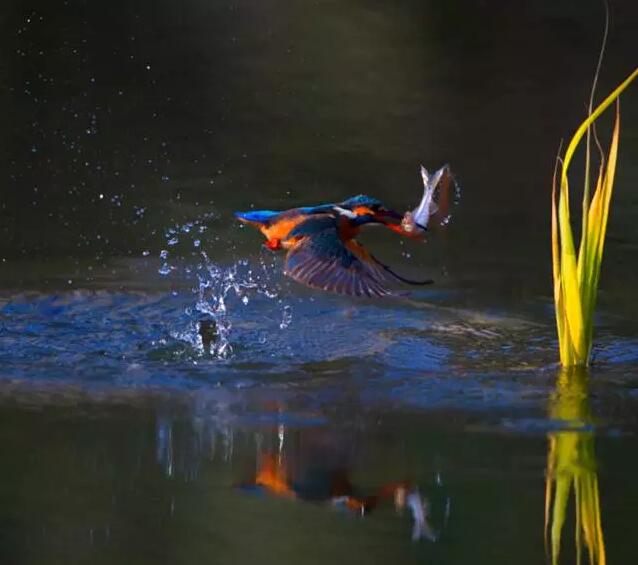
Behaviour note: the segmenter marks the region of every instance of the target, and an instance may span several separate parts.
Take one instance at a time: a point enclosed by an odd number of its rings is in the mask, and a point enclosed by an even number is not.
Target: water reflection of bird
[[[401,220],[402,216],[384,205],[381,201],[361,194],[340,203],[298,208],[282,211],[265,210],[236,213],[236,217],[243,222],[257,227],[267,238],[266,247],[272,250],[287,249],[284,273],[297,281],[310,287],[347,295],[376,297],[387,296],[395,294],[388,288],[389,283],[397,281],[414,285],[430,284],[431,280],[417,281],[409,280],[399,275],[368,252],[354,239],[364,225],[382,225],[396,232],[407,236],[400,225],[392,222]]]
[[[237,486],[244,489],[260,489],[278,497],[313,502],[328,502],[333,506],[365,516],[377,508],[385,501],[392,501],[396,510],[401,511],[406,508],[410,511],[413,521],[412,536],[415,540],[423,538],[435,541],[437,537],[428,521],[427,501],[421,497],[417,488],[408,481],[398,481],[386,483],[373,494],[363,495],[352,485],[345,470],[336,470],[328,471],[320,469],[307,472],[303,478],[290,477],[281,458],[271,453],[264,453],[261,458],[255,477],[252,481],[241,483]]]

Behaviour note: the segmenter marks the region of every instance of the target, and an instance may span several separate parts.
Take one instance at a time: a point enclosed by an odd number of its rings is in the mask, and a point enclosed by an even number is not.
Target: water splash
[[[288,327],[292,321],[292,306],[285,304],[283,306],[282,318],[278,328],[283,329],[289,328]]]
[[[190,289],[194,302],[184,310],[188,320],[185,327],[169,332],[172,338],[187,344],[200,356],[209,355],[217,359],[229,359],[233,354],[231,335],[234,320],[230,310],[246,308],[255,297],[262,297],[272,301],[278,299],[278,305],[281,310],[281,321],[278,327],[282,330],[288,328],[292,321],[292,307],[279,298],[279,290],[271,281],[275,270],[274,265],[262,259],[256,266],[242,259],[230,265],[219,265],[210,258],[205,250],[206,244],[204,237],[207,227],[203,224],[211,217],[207,215],[202,218],[168,228],[164,234],[167,247],[160,252],[161,265],[157,272],[162,275],[180,275],[195,282]],[[183,263],[178,262],[178,249],[188,248],[191,259]]]

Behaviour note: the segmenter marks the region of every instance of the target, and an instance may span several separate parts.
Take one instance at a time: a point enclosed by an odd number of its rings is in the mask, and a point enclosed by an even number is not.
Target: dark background
[[[604,10],[600,0],[556,1],[195,0],[116,1],[6,0],[0,3],[0,292],[0,441],[5,453],[0,471],[0,563],[262,563],[540,563],[544,560],[543,516],[549,435],[583,434],[572,450],[585,460],[578,473],[599,472],[602,518],[610,563],[634,563],[638,373],[636,330],[638,269],[638,84],[625,93],[619,165],[602,278],[591,381],[566,391],[555,385],[557,348],[552,309],[549,238],[550,182],[558,145],[582,120],[602,35]],[[418,164],[434,169],[449,161],[463,190],[450,227],[433,232],[425,246],[379,232],[363,234],[372,251],[405,275],[434,278],[436,284],[401,301],[353,301],[286,283],[276,268],[254,268],[272,261],[254,230],[239,228],[231,212],[255,207],[283,208],[370,193],[402,211],[417,204],[421,194]],[[437,481],[452,500],[450,525],[439,543],[409,543],[410,519],[388,507],[362,521],[321,506],[247,495],[234,487],[253,475],[260,452],[280,449],[298,469],[321,470],[336,460],[364,494],[389,481],[412,479],[437,509]],[[638,64],[638,2],[614,0],[609,42],[598,94],[603,97]],[[217,320],[222,348],[205,354],[198,335],[199,321]],[[573,563],[573,506],[565,526],[564,563]],[[162,249],[176,271],[161,277]],[[247,258],[244,270],[223,269]],[[607,143],[610,115],[600,133]]]
[[[0,133],[0,281],[6,286],[42,286],[71,277],[73,286],[130,282],[152,285],[166,228],[209,215],[204,246],[212,259],[227,262],[258,252],[259,237],[236,228],[231,212],[252,207],[279,208],[338,199],[365,191],[402,210],[415,205],[420,195],[418,163],[434,168],[448,161],[456,172],[463,192],[452,226],[426,249],[414,249],[409,267],[442,270],[459,284],[490,287],[502,280],[509,293],[548,292],[548,227],[550,179],[559,140],[569,136],[582,118],[603,30],[604,10],[601,1],[517,2],[465,0],[439,2],[323,1],[94,1],[4,1],[1,8],[0,94],[4,111]],[[637,280],[625,257],[636,249],[638,106],[634,86],[624,98],[620,163],[611,226],[606,286]],[[635,2],[616,0],[599,93],[605,94],[632,70],[638,59],[638,9]],[[396,244],[379,242],[382,254],[396,256]],[[125,264],[112,261],[124,257],[132,259]]]

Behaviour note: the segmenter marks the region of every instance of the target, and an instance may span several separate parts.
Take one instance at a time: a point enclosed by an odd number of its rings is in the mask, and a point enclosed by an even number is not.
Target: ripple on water
[[[302,390],[325,397],[353,392],[367,402],[398,402],[417,407],[452,405],[484,407],[536,403],[551,390],[546,378],[538,378],[549,366],[552,372],[556,348],[552,323],[539,324],[510,316],[486,315],[437,305],[437,293],[423,294],[414,300],[357,301],[280,284],[281,277],[268,262],[241,262],[225,267],[215,265],[202,253],[200,262],[183,273],[190,288],[169,293],[72,291],[55,294],[27,293],[3,296],[0,306],[0,364],[4,381],[45,381],[132,390],[159,388],[187,390],[224,386],[245,390],[266,385]],[[634,363],[638,344],[608,331],[602,335],[596,358],[608,365]],[[199,330],[203,320],[214,320],[218,337],[206,345]]]

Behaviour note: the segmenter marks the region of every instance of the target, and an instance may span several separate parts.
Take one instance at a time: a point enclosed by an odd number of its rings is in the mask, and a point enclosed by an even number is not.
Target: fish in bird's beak
[[[405,235],[420,236],[428,229],[428,224],[430,217],[438,212],[439,208],[435,200],[436,191],[440,188],[444,192],[448,190],[450,184],[451,176],[449,165],[446,164],[434,173],[430,174],[425,167],[421,166],[420,170],[424,188],[423,196],[418,206],[411,211],[406,212],[402,219],[401,226]]]

